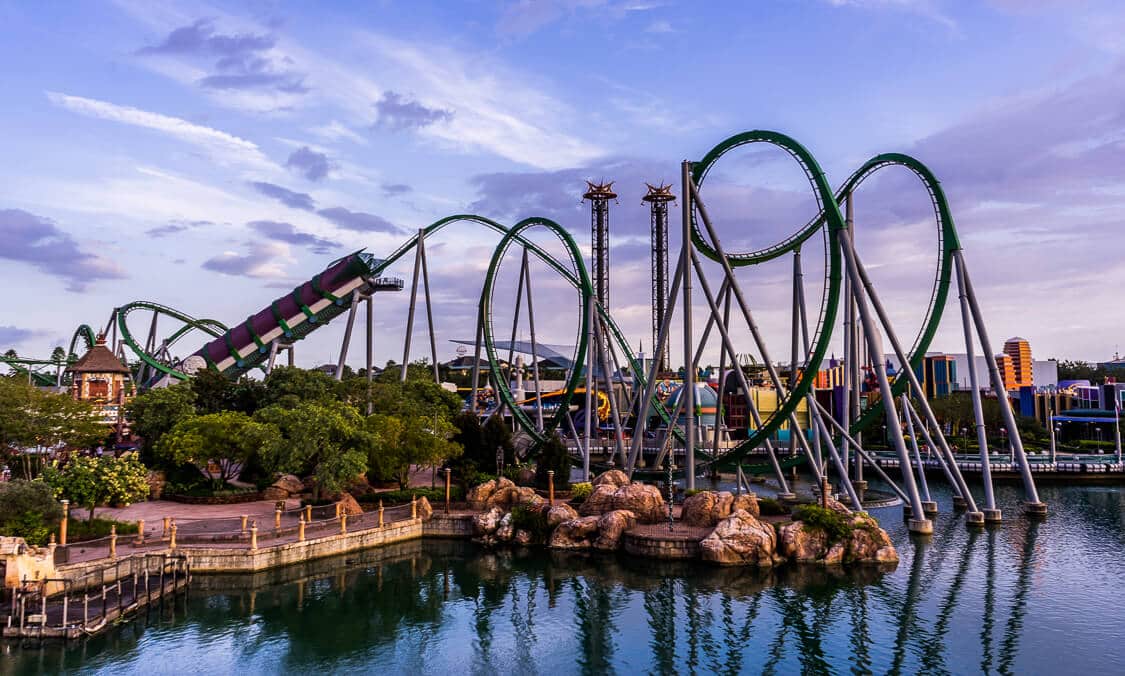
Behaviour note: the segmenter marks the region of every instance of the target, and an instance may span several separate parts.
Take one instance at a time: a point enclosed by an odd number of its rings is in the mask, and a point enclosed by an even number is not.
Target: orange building
[[[1015,367],[1013,358],[1007,354],[995,355],[995,361],[999,369],[1004,384],[1005,390],[1010,391],[1018,390]]]
[[[1017,389],[1021,387],[1034,385],[1033,363],[1030,345],[1027,340],[1019,337],[1014,337],[1007,340],[1004,345],[1004,354],[1011,358],[1014,372],[1014,386],[1008,385],[1008,390]]]

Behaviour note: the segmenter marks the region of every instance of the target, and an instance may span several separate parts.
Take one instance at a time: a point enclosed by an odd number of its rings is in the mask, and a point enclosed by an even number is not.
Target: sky
[[[995,349],[1015,334],[1029,339],[1035,356],[1106,361],[1122,346],[1125,236],[1125,10],[1118,3],[1041,0],[802,0],[696,3],[647,0],[398,1],[234,4],[140,2],[30,3],[0,0],[0,60],[5,63],[0,127],[0,277],[6,298],[0,313],[0,348],[44,357],[81,323],[104,327],[114,307],[144,299],[233,325],[353,250],[387,254],[417,229],[449,214],[476,213],[508,224],[541,215],[563,224],[588,254],[590,208],[580,200],[587,180],[612,180],[619,197],[611,206],[611,312],[634,346],[651,349],[648,216],[643,183],[675,182],[682,159],[697,160],[726,137],[752,128],[782,131],[808,147],[834,187],[877,152],[908,152],[934,170],[948,196]],[[856,192],[856,244],[904,341],[917,333],[931,290],[939,243],[927,194],[904,170],[887,170]],[[781,240],[816,213],[805,175],[782,151],[757,146],[727,155],[701,188],[728,251],[747,250]],[[452,339],[472,339],[483,274],[499,236],[459,224],[426,242],[440,360],[454,356]],[[791,258],[738,273],[776,361],[788,350]],[[543,264],[532,263],[538,332],[545,343],[572,344],[577,296]],[[409,255],[392,272],[407,279],[407,291],[376,298],[376,361],[400,360],[413,260]],[[322,328],[296,348],[299,365],[335,362],[343,321]],[[497,333],[510,331],[518,253],[505,258],[495,304]],[[815,237],[803,253],[810,304],[817,308],[823,295],[823,247]],[[950,303],[933,350],[965,352],[957,305]],[[411,359],[426,355],[425,320],[419,314]],[[706,318],[703,297],[694,300],[697,331]],[[742,350],[750,335],[743,324],[731,335]],[[672,247],[678,248],[679,208],[673,206]],[[144,333],[149,318],[135,315],[135,332]],[[707,273],[718,287],[717,265]]]

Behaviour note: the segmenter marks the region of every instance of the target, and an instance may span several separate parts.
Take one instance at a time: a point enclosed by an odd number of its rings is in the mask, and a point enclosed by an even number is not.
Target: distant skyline
[[[533,214],[558,220],[587,248],[590,216],[581,199],[585,179],[614,180],[620,198],[611,208],[611,308],[631,341],[649,347],[648,221],[643,182],[675,181],[680,159],[697,159],[730,134],[758,127],[786,132],[810,149],[835,187],[872,154],[893,151],[911,153],[936,171],[949,198],[996,351],[1013,335],[1026,336],[1036,359],[1109,360],[1121,347],[1125,254],[1125,8],[1115,2],[883,0],[687,3],[652,0],[545,0],[541,2],[159,3],[133,1],[50,4],[0,1],[6,106],[0,107],[0,278],[7,292],[0,318],[0,348],[45,357],[81,323],[103,326],[114,306],[147,299],[232,325],[352,250],[388,254],[415,230],[451,213],[477,213],[510,224]],[[925,191],[896,174],[866,185],[857,196],[857,244],[904,338],[913,338],[932,282],[936,241]],[[811,217],[809,195],[793,165],[747,152],[725,164],[704,196],[714,200],[720,231],[734,249],[779,240]],[[497,236],[459,225],[429,243],[441,359],[454,357],[452,339],[471,338],[481,277]],[[747,288],[777,360],[787,360],[788,295],[785,264],[747,272]],[[377,361],[400,360],[407,293],[378,297]],[[333,362],[343,327],[332,325],[297,347],[301,366]],[[931,350],[963,353],[955,297]],[[565,344],[574,321],[562,311],[543,313],[543,341]],[[540,274],[541,307],[572,308],[574,297]],[[423,320],[418,322],[413,358],[427,354]],[[410,259],[394,270],[409,279]]]

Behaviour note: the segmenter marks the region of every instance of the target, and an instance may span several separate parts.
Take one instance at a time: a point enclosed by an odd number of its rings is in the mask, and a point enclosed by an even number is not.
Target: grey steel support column
[[[1115,399],[1115,442],[1116,464],[1122,464],[1122,442],[1120,426],[1120,402]]]
[[[530,272],[528,266],[528,255],[527,248],[523,247],[523,268],[528,271],[525,282],[525,287],[527,298],[527,309],[533,362],[532,367],[536,398],[536,417],[537,431],[541,432],[544,428],[544,422],[542,408],[542,390],[540,384],[540,374],[533,306]]]
[[[822,437],[824,443],[828,448],[829,454],[840,476],[840,480],[844,487],[854,508],[858,511],[862,510],[862,503],[843,465],[842,460],[833,442],[831,433],[826,426],[820,411],[815,408],[809,412],[817,427],[818,436]],[[824,487],[827,483],[822,481],[820,485]],[[897,489],[892,482],[892,488]],[[830,422],[836,423],[829,417]],[[826,476],[826,471],[821,476]]]
[[[907,401],[907,412],[923,435],[928,445],[937,451],[935,454],[946,478],[952,489],[954,500],[954,507],[957,508],[957,500],[962,500],[969,510],[967,517],[968,526],[977,526],[983,524],[983,514],[978,511],[974,500],[963,477],[959,472],[955,474],[951,471],[950,464],[957,468],[955,459],[947,460],[947,457],[952,458],[952,454],[947,454],[940,445],[936,444],[928,429],[928,425],[921,418],[911,404]]]
[[[594,305],[595,301],[593,297],[589,297],[586,310],[587,334],[586,373],[584,422],[584,436],[583,475],[584,481],[590,481],[591,438],[592,430],[592,419],[597,416],[594,407],[593,389],[595,384],[594,373],[594,358],[592,346]]]
[[[693,181],[685,173],[685,187],[692,190],[685,195],[687,204],[694,203],[711,240],[711,245],[723,267],[725,275],[736,298],[740,310],[762,357],[764,364],[780,400],[787,395],[788,389],[782,385],[778,372],[771,359],[760,331],[754,319],[723,248]],[[812,452],[807,440],[801,437],[800,441],[803,449],[811,458]],[[691,211],[689,207],[684,209],[686,217],[690,218]],[[795,416],[790,415],[790,424],[795,425]]]
[[[802,273],[801,268],[800,248],[794,250],[793,259],[793,289],[791,327],[791,356],[789,390],[792,391],[798,377],[798,367],[800,331],[800,294]],[[796,436],[800,431],[791,421],[790,428],[789,450],[791,456],[797,455],[797,441]]]
[[[268,376],[272,372],[278,351],[280,341],[279,339],[273,341],[270,345],[267,361],[266,374]]]
[[[811,388],[807,398],[806,406],[809,413],[810,427],[813,432],[813,447],[816,463],[813,468],[822,486],[827,477],[827,469],[822,456],[822,448],[821,435],[817,426],[811,423],[813,414],[815,410],[815,388]],[[797,285],[797,294],[802,344],[806,355],[811,353],[811,344],[808,326],[807,308],[803,282],[803,273],[798,249],[795,264],[801,283]],[[846,459],[843,467],[846,467]]]
[[[911,441],[911,445],[922,493],[924,511],[928,514],[937,514],[937,503],[932,501],[920,453],[913,421],[909,409],[910,408],[908,395],[903,394],[901,411],[906,423]]]
[[[695,430],[694,401],[695,371],[692,361],[692,340],[693,336],[692,323],[691,290],[692,271],[689,263],[693,245],[691,239],[691,227],[692,205],[696,198],[690,175],[691,162],[685,160],[681,166],[681,177],[683,185],[682,232],[681,256],[683,260],[683,300],[682,304],[684,357],[684,381],[681,398],[684,402],[685,426],[685,490],[695,490]]]
[[[440,376],[438,364],[434,326],[432,305],[431,300],[427,261],[423,234],[424,230],[419,233],[419,245],[420,249],[424,294],[425,301],[432,361],[433,371],[435,379],[435,384],[440,384]]]
[[[342,380],[343,371],[349,347],[359,302],[358,296],[354,296],[350,304],[345,327],[345,331],[334,375],[334,379],[338,382]]]
[[[847,440],[856,451],[856,461],[861,462],[865,460],[888,485],[904,503],[909,504],[912,500],[882,469],[878,464],[875,458],[868,453],[830,414],[824,407],[817,403],[818,421],[820,425],[824,426],[823,420],[827,419],[831,426],[841,435],[842,439]],[[830,432],[824,427],[825,442],[829,444],[831,452],[835,452]],[[845,477],[844,481],[846,486],[851,486],[852,482]]]
[[[480,364],[480,360],[483,336],[483,324],[484,318],[483,311],[479,311],[478,316],[474,352],[474,359],[472,377],[470,408],[474,415],[477,413],[477,404],[479,384]]]
[[[927,400],[925,392],[912,368],[905,368],[900,372],[906,377],[924,415],[927,425],[936,431],[937,446],[948,462],[950,472],[956,480],[960,495],[954,498],[954,505],[968,507],[967,520],[972,524],[983,523],[983,514],[978,511],[955,458],[943,434],[939,433],[941,428],[934,413]],[[860,258],[854,251],[854,246],[852,251],[863,289],[883,327],[900,364],[908,364],[909,361],[885,310]],[[862,438],[857,434],[853,441],[862,446]],[[958,505],[959,499],[965,501],[965,505]]]
[[[403,358],[401,368],[400,381],[405,383],[407,376],[409,359],[413,328],[422,255],[422,244],[425,234],[424,229],[419,229],[415,245],[415,258],[413,276],[404,344]]]
[[[975,351],[968,299],[960,265],[954,260],[957,277],[960,307],[966,348],[966,356],[970,381],[970,394],[973,410],[975,430],[981,459],[981,469],[985,500],[983,514],[985,522],[998,523],[1002,520],[1002,515],[996,504],[991,473],[990,456],[984,419],[980,389],[975,360]],[[989,354],[985,354],[986,361],[994,358]]]
[[[859,334],[860,328],[856,320],[856,285],[852,284],[850,276],[845,275],[848,293],[846,313],[851,350],[854,354],[848,357],[852,363],[851,380],[852,397],[847,404],[852,422],[859,419],[861,389],[860,384],[860,358],[862,344]],[[854,236],[855,232],[854,211],[854,193],[848,193],[845,209],[845,226],[850,239],[849,245],[851,252],[855,256]],[[854,482],[861,493],[866,490],[867,483],[863,478],[864,467],[857,455],[854,471]],[[857,433],[856,441],[862,442],[861,433]],[[848,453],[844,452],[846,466],[848,461]],[[879,355],[881,361],[883,356]]]
[[[634,430],[634,436],[625,470],[631,479],[636,461],[640,454],[647,425],[647,410],[655,392],[656,382],[656,377],[659,372],[660,360],[668,346],[668,335],[679,289],[684,270],[684,258],[680,256],[673,276],[663,324],[660,328],[658,344],[654,353],[652,365],[648,373],[643,396],[639,399],[638,412],[638,420]]]
[[[612,380],[609,375],[609,361],[606,354],[603,350],[600,355],[600,366],[603,372],[603,381],[606,387],[606,393],[610,403],[611,417],[614,426],[615,446],[615,451],[623,468],[627,461],[622,428],[616,393],[613,388]],[[604,328],[601,318],[601,313],[594,311],[594,322],[595,336],[599,343],[604,340]]]
[[[736,354],[725,324],[718,321],[720,315],[718,306],[712,294],[697,255],[692,250],[691,255],[693,264],[698,275],[701,289],[707,301],[712,316],[716,318],[715,325],[721,336],[723,349],[731,355],[732,360],[736,358]],[[768,456],[774,469],[779,485],[779,499],[789,499],[796,497],[790,490],[771,442],[767,440],[765,444]],[[748,405],[756,425],[760,428],[762,424],[761,419],[751,401],[751,390],[745,378],[745,374],[739,368],[735,370],[739,385],[747,399]],[[811,448],[807,448],[807,458],[816,470],[816,465],[811,453]],[[790,418],[792,427],[796,427],[794,417]],[[692,370],[694,371],[695,365],[693,361]]]
[[[1019,465],[1027,500],[1024,506],[1026,512],[1033,515],[1046,515],[1047,505],[1040,501],[1024,448],[1001,375],[994,359],[991,344],[963,258],[963,251],[959,249],[954,252],[955,260],[966,288],[968,299],[982,349],[989,357],[986,361],[991,375],[993,387],[999,399],[1001,415],[1008,433],[1012,449]]]
[[[527,258],[521,259],[521,265],[517,283],[517,290],[515,307],[507,361],[510,370],[513,366],[513,361],[515,354],[515,344],[518,328],[518,323],[522,307],[522,303],[524,292],[524,283],[528,273],[527,264]],[[512,375],[511,371],[509,371],[509,381]]]
[[[720,449],[720,431],[724,426],[723,418],[724,414],[724,404],[723,397],[726,386],[726,366],[727,352],[724,348],[720,352],[719,375],[718,381],[719,385],[716,412],[716,421],[712,452],[712,458],[718,458]],[[730,309],[730,294],[726,293],[722,299],[723,309],[722,324],[729,327]],[[736,359],[732,357],[735,369],[741,371]],[[700,343],[705,344],[707,340],[706,332]],[[708,323],[709,328],[714,317],[714,315]],[[720,295],[723,295],[724,290],[720,288]],[[741,465],[739,465],[739,473],[741,473]],[[745,394],[749,399],[749,393]]]
[[[869,311],[864,295],[856,293],[857,313],[862,323],[869,353],[873,355],[872,365],[878,382],[886,419],[892,442],[899,458],[900,466],[908,470],[911,463],[905,445],[901,428],[895,424],[898,418],[894,396],[886,373],[881,340]],[[902,476],[904,485],[909,498],[912,516],[908,523],[908,527],[911,532],[930,535],[933,531],[933,522],[926,517],[912,472],[903,471]],[[852,279],[853,288],[862,286],[849,234],[845,231],[840,233],[841,245],[846,259],[848,272]],[[910,371],[908,362],[903,369]]]
[[[291,344],[287,346],[287,362],[289,367],[295,367],[295,355],[294,351],[295,345]]]
[[[366,379],[366,414],[370,416],[373,412],[372,393],[374,352],[373,347],[374,332],[373,299],[370,294],[365,298],[366,312],[366,344],[365,365],[366,371],[365,375]]]
[[[1056,440],[1054,406],[1055,394],[1052,389],[1049,396],[1047,408],[1047,416],[1049,424],[1049,460],[1053,469],[1056,462],[1057,447]]]

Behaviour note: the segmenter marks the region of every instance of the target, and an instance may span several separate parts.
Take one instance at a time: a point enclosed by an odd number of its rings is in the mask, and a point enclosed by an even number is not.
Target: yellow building
[[[1020,337],[1014,337],[1007,340],[1004,345],[1004,354],[1011,358],[1014,378],[1014,385],[1009,385],[1005,378],[1007,389],[1012,390],[1021,387],[1034,385],[1033,363],[1030,345],[1028,341]]]

